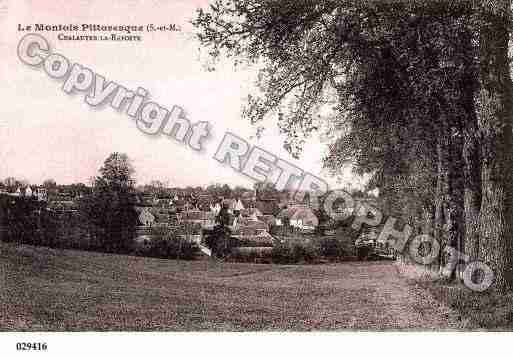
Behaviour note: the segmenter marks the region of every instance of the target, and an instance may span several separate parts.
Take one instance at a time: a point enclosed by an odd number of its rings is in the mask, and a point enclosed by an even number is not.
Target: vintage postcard
[[[238,341],[237,355],[252,355],[260,333],[280,348],[298,348],[313,338],[303,332],[313,332],[351,345],[376,351],[375,355],[397,355],[397,349],[382,349],[411,332],[433,335],[443,331],[449,347],[463,356],[452,340],[462,334],[471,344],[483,337],[468,332],[510,332],[513,328],[513,89],[511,74],[511,1],[173,0],[66,1],[0,0],[0,116],[0,356],[9,357],[27,352],[58,357],[72,341],[83,337],[77,355],[98,353],[94,344],[114,337],[131,357],[133,344],[149,343],[161,356],[183,333],[184,355],[207,355]],[[385,335],[379,339],[363,336],[362,331]],[[305,351],[310,355],[333,355],[328,352]]]

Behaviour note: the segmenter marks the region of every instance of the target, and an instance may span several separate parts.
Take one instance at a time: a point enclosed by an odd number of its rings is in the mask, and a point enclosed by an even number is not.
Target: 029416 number
[[[35,342],[18,342],[16,345],[16,350],[19,351],[46,351],[48,347],[47,343]]]

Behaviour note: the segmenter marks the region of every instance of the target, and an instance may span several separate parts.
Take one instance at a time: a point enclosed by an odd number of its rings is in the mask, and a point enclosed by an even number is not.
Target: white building
[[[219,213],[221,209],[221,207],[219,203],[214,204],[216,205],[212,205],[211,203],[210,208],[211,212],[213,212],[216,217]]]
[[[47,192],[45,188],[37,188],[36,192],[36,196],[39,202],[40,201],[47,201]]]
[[[239,212],[245,209],[245,208],[242,203],[240,199],[238,199],[235,204],[233,210],[235,211],[239,211]]]
[[[155,221],[155,216],[149,212],[150,211],[146,208],[144,208],[141,212],[139,216],[139,220],[141,223],[143,225],[148,227],[153,225]]]
[[[289,225],[296,228],[304,230],[312,230],[319,225],[318,219],[310,208],[306,206],[302,205],[296,205],[283,210],[279,214],[277,218],[283,223],[288,222]]]

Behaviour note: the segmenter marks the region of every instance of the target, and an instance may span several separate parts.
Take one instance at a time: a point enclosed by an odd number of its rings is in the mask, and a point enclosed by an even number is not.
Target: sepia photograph
[[[46,357],[140,356],[301,357],[344,355],[371,357],[432,357],[427,341],[440,353],[469,357],[505,355],[513,330],[513,163],[512,0],[0,0],[0,290],[0,356],[9,358],[29,352]]]

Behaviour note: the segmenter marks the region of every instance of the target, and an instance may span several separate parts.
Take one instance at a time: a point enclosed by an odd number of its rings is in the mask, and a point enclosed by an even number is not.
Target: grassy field
[[[454,328],[447,314],[425,301],[422,293],[414,293],[398,276],[392,263],[349,263],[311,266],[223,263],[210,260],[180,261],[155,259],[7,244],[0,242],[0,330],[55,330],[64,331],[87,330],[169,330],[173,331],[206,330],[301,330],[430,328]]]

